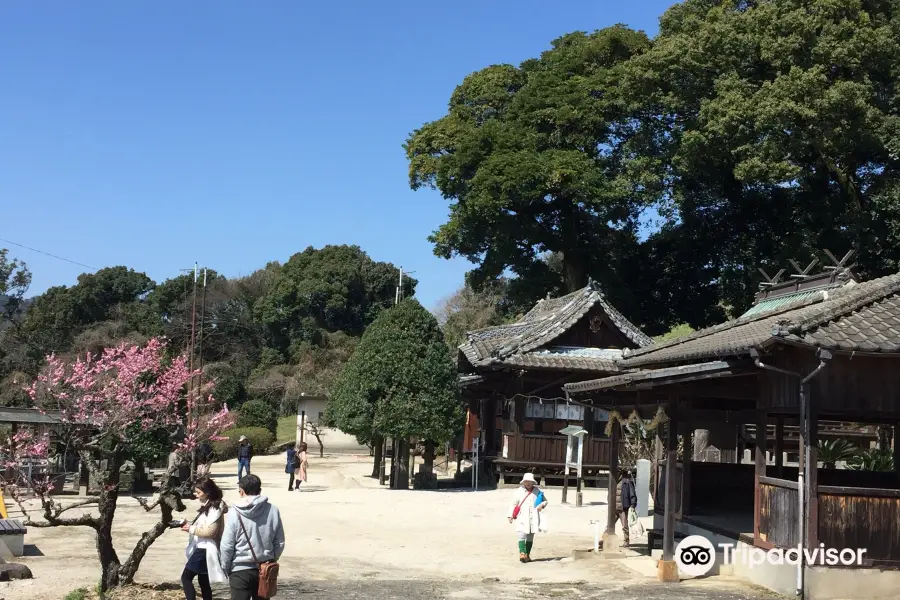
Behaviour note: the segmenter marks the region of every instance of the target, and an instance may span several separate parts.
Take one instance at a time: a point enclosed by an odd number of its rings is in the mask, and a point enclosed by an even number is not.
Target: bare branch
[[[159,506],[161,501],[162,501],[162,497],[158,498],[156,501],[151,504],[147,502],[145,498],[135,496],[134,499],[144,508],[146,512],[150,512]]]

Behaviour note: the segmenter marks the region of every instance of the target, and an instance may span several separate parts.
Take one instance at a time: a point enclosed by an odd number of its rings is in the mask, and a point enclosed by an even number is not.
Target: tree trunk
[[[577,291],[582,288],[587,284],[587,276],[583,263],[575,251],[564,253],[564,281],[566,293],[571,293]]]
[[[319,446],[320,452],[320,458],[324,458],[324,445],[321,438],[321,434],[317,432],[313,432],[313,434]]]
[[[147,551],[152,544],[168,530],[168,525],[173,519],[173,511],[184,511],[185,507],[177,490],[168,485],[168,481],[164,478],[160,492],[159,506],[161,513],[159,519],[155,525],[141,536],[128,558],[120,569],[120,583],[124,585],[133,583],[134,578]]]
[[[112,527],[117,505],[121,457],[116,456],[107,461],[106,469],[99,469],[97,473],[100,487],[98,507],[99,511],[96,546],[101,566],[101,577],[100,588],[101,594],[120,585],[120,571],[121,563],[113,545],[112,536]]]
[[[395,466],[394,471],[393,489],[409,489],[409,441],[405,439],[399,439],[395,441],[396,454],[392,462]]]
[[[380,468],[384,451],[384,438],[380,436],[375,438],[373,447],[374,449],[374,460],[372,474],[372,478],[380,478]]]
[[[429,474],[434,473],[435,449],[435,442],[426,439],[423,458],[424,462],[424,471]]]

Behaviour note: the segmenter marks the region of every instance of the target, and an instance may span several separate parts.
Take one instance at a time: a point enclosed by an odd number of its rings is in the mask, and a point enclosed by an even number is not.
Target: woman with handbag
[[[308,455],[307,450],[308,446],[305,442],[301,442],[297,445],[296,462],[296,470],[294,475],[296,482],[294,490],[300,490],[300,484],[306,482],[307,480]]]
[[[532,473],[525,473],[522,479],[522,484],[515,492],[508,516],[509,523],[515,523],[517,535],[520,562],[524,563],[531,562],[530,554],[533,547],[534,536],[539,531],[546,531],[546,527],[542,522],[542,512],[546,507],[548,502],[542,491],[537,487],[537,483]]]
[[[201,505],[196,518],[190,524],[184,523],[180,529],[190,534],[186,551],[187,562],[181,577],[186,600],[195,600],[197,595],[192,580],[197,577],[203,600],[212,600],[212,592],[210,583],[222,583],[228,580],[220,565],[219,556],[219,544],[224,528],[224,513],[228,510],[222,499],[223,495],[221,490],[210,478],[197,481],[194,492]]]

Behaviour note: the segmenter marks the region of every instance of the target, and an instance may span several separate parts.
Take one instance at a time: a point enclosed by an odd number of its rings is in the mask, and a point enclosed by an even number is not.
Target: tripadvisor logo
[[[776,565],[800,565],[802,560],[805,564],[833,566],[862,566],[866,549],[843,549],[827,548],[822,544],[815,548],[804,548],[800,546],[786,549],[776,548],[767,551],[760,548],[743,546],[730,543],[719,544],[719,548],[723,555],[723,564],[739,564],[752,568],[765,564]],[[711,571],[715,563],[716,547],[704,536],[693,535],[685,538],[677,545],[675,552],[675,560],[680,570],[690,576],[699,577]]]

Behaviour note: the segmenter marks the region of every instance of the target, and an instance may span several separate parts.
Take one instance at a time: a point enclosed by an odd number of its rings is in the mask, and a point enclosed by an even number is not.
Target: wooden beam
[[[895,425],[893,429],[893,450],[895,473],[900,474],[900,425]]]
[[[677,462],[677,443],[678,417],[677,413],[669,416],[667,443],[667,456],[665,490],[664,525],[663,540],[663,561],[674,561],[675,541],[675,509],[676,479],[678,475]]]

